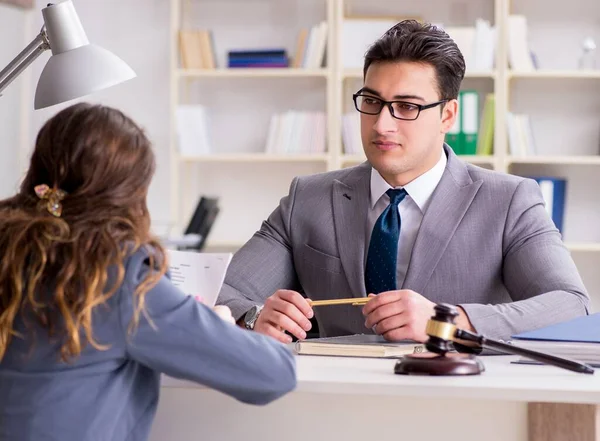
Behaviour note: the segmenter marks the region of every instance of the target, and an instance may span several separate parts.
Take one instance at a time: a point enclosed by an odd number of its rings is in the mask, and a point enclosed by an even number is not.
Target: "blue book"
[[[265,49],[263,50],[234,50],[228,51],[228,57],[231,58],[242,57],[242,58],[258,56],[259,57],[264,56],[268,57],[273,56],[277,57],[278,56],[287,56],[286,49]]]
[[[566,180],[562,178],[550,177],[531,177],[538,182],[545,202],[547,211],[559,231],[563,234],[563,224],[565,207],[566,189]]]
[[[600,343],[600,313],[590,314],[592,315],[581,316],[571,320],[546,327],[532,331],[526,332],[512,336],[513,339],[520,340],[537,341],[560,342],[583,343]]]

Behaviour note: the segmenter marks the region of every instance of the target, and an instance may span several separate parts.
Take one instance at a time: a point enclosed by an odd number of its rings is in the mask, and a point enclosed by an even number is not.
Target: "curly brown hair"
[[[120,111],[104,106],[81,103],[64,109],[48,121],[38,134],[29,169],[17,194],[0,202],[0,361],[4,356],[12,338],[20,335],[15,328],[15,320],[19,314],[25,322],[35,321],[52,336],[61,338],[60,358],[64,361],[78,356],[87,342],[99,350],[108,348],[93,339],[92,311],[116,293],[124,279],[126,258],[141,248],[149,248],[150,269],[134,292],[135,311],[129,330],[135,329],[143,312],[145,295],[165,273],[167,265],[165,252],[159,241],[150,234],[150,218],[146,203],[147,191],[155,169],[155,160],[151,144],[142,129]],[[62,203],[62,214],[58,218],[42,207],[33,187],[41,184],[67,192]]]

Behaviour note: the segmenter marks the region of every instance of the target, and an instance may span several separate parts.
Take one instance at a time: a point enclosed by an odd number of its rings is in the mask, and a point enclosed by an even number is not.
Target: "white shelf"
[[[241,248],[245,243],[240,241],[216,241],[210,242],[209,240],[206,244],[203,250],[205,252],[218,252],[227,251],[234,252]]]
[[[459,155],[458,157],[462,160],[469,163],[474,164],[494,164],[495,161],[495,157],[490,155]],[[355,163],[363,163],[367,158],[363,155],[343,155],[341,158],[341,162],[344,164]]]
[[[358,154],[354,155],[346,154],[341,156],[341,163],[344,164],[358,164],[363,162],[366,161],[366,157],[364,155]]]
[[[330,157],[326,154],[283,154],[279,155],[260,153],[249,153],[245,154],[218,154],[190,157],[191,156],[183,157],[185,156],[180,157],[180,161],[186,163],[200,163],[204,162],[211,163],[240,163],[244,162],[255,163],[282,162],[326,162]]]
[[[329,69],[307,69],[285,68],[233,68],[231,69],[178,69],[177,74],[182,78],[266,78],[281,77],[285,78],[296,77],[325,77],[329,74]]]
[[[600,165],[600,155],[580,156],[570,156],[564,155],[562,156],[545,156],[509,157],[507,159],[508,164],[541,164],[539,165],[548,164],[575,165]]]
[[[356,69],[344,69],[342,74],[343,78],[348,79],[363,79],[363,71],[360,67]],[[496,71],[483,71],[481,72],[465,72],[465,78],[488,78],[492,79],[496,77]]]
[[[600,252],[600,243],[572,243],[566,242],[565,244],[570,251],[573,252]]]
[[[580,71],[574,70],[540,70],[529,72],[522,72],[508,71],[508,78],[519,79],[600,79],[600,69],[598,70],[584,70]]]

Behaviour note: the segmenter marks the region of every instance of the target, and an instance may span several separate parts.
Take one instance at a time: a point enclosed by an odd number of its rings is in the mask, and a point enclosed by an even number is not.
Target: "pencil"
[[[362,297],[360,298],[351,298],[341,299],[325,300],[321,300],[315,301],[309,300],[309,302],[312,307],[319,306],[340,305],[345,304],[349,304],[353,306],[360,306],[365,304],[371,299],[367,297]]]

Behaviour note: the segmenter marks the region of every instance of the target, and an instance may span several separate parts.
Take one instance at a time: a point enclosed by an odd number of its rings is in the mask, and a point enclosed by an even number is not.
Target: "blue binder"
[[[512,336],[512,339],[563,342],[600,343],[600,313],[596,313],[591,315],[581,316],[571,320],[536,330],[527,332]]]
[[[551,177],[532,177],[532,179],[536,180],[540,186],[549,214],[558,230],[563,234],[563,222],[565,207],[566,185],[566,180],[561,178]]]

